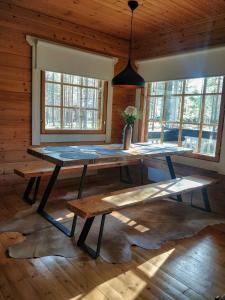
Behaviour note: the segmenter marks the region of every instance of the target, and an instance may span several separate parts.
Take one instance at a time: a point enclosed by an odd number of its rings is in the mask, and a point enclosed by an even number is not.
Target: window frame
[[[40,98],[41,105],[40,118],[40,133],[43,134],[85,134],[83,135],[90,134],[106,134],[107,114],[107,109],[108,89],[108,81],[102,80],[103,84],[102,106],[102,114],[101,129],[95,130],[65,129],[46,129],[45,126],[45,82],[46,84],[45,77],[45,72],[47,71],[41,71],[41,100]],[[59,84],[63,85],[62,81]],[[73,74],[68,74],[71,75],[75,75]]]
[[[217,75],[213,76],[210,76],[204,77],[204,81],[205,80],[210,77],[222,76],[224,77],[221,96],[221,101],[219,117],[218,126],[216,146],[215,156],[213,157],[208,155],[197,153],[188,153],[184,154],[184,156],[192,158],[198,159],[215,162],[219,162],[220,158],[222,139],[224,125],[225,109],[225,76],[223,75]],[[139,122],[139,140],[142,142],[147,142],[148,140],[148,133],[149,111],[150,90],[150,86],[151,82],[148,82],[142,90],[141,89],[140,109],[143,113],[143,118]],[[188,94],[181,93],[183,98],[188,95]],[[199,129],[199,133],[198,138],[200,138],[201,131]],[[207,94],[203,93],[203,97],[204,99]],[[190,78],[185,78],[187,79],[179,79],[182,80],[187,80]],[[202,116],[202,109],[200,113]],[[168,80],[164,82],[167,82],[171,80]],[[163,99],[166,96],[164,95]],[[202,126],[201,123],[200,126]],[[161,135],[160,138],[161,140]],[[161,142],[162,144],[162,139]]]

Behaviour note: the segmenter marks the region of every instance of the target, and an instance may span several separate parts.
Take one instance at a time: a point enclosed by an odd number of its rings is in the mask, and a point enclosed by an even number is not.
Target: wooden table
[[[41,215],[65,234],[69,236],[73,236],[75,225],[74,221],[70,232],[64,225],[57,221],[44,210],[52,190],[59,174],[61,167],[77,165],[84,165],[79,187],[78,198],[82,198],[82,192],[88,165],[93,164],[122,161],[140,160],[141,171],[143,169],[143,163],[144,159],[150,159],[156,157],[166,157],[167,164],[170,172],[171,178],[176,178],[176,177],[171,159],[171,155],[181,155],[193,151],[186,148],[176,146],[172,144],[162,144],[140,143],[132,144],[130,150],[123,150],[122,145],[118,144],[93,145],[71,146],[51,146],[35,148],[29,148],[28,153],[34,156],[52,163],[55,164],[55,168],[49,181],[39,206],[38,211]],[[177,195],[178,201],[182,201],[181,196]]]

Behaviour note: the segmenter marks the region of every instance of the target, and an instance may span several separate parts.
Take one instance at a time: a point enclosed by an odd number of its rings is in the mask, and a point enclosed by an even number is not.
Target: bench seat
[[[77,245],[81,248],[93,258],[95,259],[99,256],[104,226],[106,215],[114,211],[118,211],[124,208],[142,205],[152,201],[185,193],[200,189],[202,191],[203,201],[205,205],[205,208],[201,208],[193,205],[191,206],[202,209],[209,212],[211,210],[208,198],[207,187],[208,186],[216,182],[216,180],[211,178],[201,176],[189,176],[181,178],[177,178],[169,180],[137,187],[129,188],[118,191],[89,197],[77,200],[68,201],[68,207],[74,214],[74,220],[73,224],[75,224],[77,216],[79,216],[86,219],[85,223],[77,242]],[[94,220],[97,215],[101,215],[101,221],[96,250],[86,244],[86,240]],[[71,236],[75,233],[73,227],[73,233]]]
[[[40,182],[42,177],[52,176],[55,168],[55,164],[38,162],[36,163],[29,163],[27,166],[15,169],[14,168],[14,173],[24,178],[29,180],[23,196],[24,201],[28,202],[29,204],[33,204],[36,200],[39,188]],[[103,163],[91,164],[87,167],[88,171],[92,171],[102,169],[120,167],[120,180],[128,183],[132,183],[132,179],[127,166],[136,165],[141,161],[137,160],[131,160],[129,161],[120,161]],[[74,166],[62,167],[59,174],[77,174],[81,175],[82,174],[81,178],[83,178],[84,165],[76,165]],[[122,175],[122,167],[124,167],[127,175],[127,179],[124,179]],[[32,188],[33,190],[33,195],[31,198],[30,196],[32,192]],[[79,190],[79,195],[81,194]],[[86,169],[85,172],[86,175]]]
[[[14,173],[24,178],[39,177],[47,176],[51,176],[54,169],[55,165],[48,163],[50,164],[37,164],[31,163],[24,167],[14,169]],[[117,161],[119,162],[100,163],[98,164],[88,165],[88,170],[95,170],[109,168],[125,166],[130,165],[135,165],[139,162],[137,161]],[[83,166],[80,165],[76,166],[62,167],[60,171],[60,174],[66,174],[70,173],[72,174],[81,173],[83,169]]]
[[[182,194],[194,190],[203,188],[211,184],[215,183],[215,179],[210,178],[201,176],[188,176],[186,177],[173,179],[156,183],[135,187],[100,195],[92,196],[78,200],[73,200],[68,202],[68,208],[77,215],[83,218],[90,218],[98,215],[102,215],[117,211],[127,207],[135,206],[147,203],[149,201]]]

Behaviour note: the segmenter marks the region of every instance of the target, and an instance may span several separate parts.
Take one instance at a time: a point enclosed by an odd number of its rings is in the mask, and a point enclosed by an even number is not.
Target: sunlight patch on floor
[[[150,259],[137,267],[140,270],[144,273],[149,277],[153,277],[157,272],[160,268],[174,251],[175,251],[175,248],[174,248],[170,250],[153,257],[153,258]],[[157,262],[157,266],[151,263],[156,262]]]
[[[141,224],[137,224],[137,222],[125,216],[119,212],[115,212],[111,215],[116,218],[123,223],[125,223],[129,226],[132,227],[138,231],[142,233],[146,232],[146,231],[150,230],[149,228]]]

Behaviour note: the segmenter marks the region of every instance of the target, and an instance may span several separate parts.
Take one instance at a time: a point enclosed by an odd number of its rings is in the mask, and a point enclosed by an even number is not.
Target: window
[[[42,133],[105,133],[105,126],[107,87],[107,83],[102,80],[95,79],[72,75],[46,71],[42,73],[42,113],[41,124]]]
[[[199,78],[194,79],[178,80],[158,82],[152,82],[148,84],[147,89],[146,116],[147,120],[146,127],[145,138],[153,143],[166,142],[193,149],[193,154],[192,156],[215,161],[219,159],[219,154],[224,114],[223,88],[224,82],[224,76],[217,77]]]

